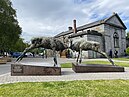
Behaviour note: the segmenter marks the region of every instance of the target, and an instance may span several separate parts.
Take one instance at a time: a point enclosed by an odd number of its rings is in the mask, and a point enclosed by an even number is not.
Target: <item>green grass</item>
[[[102,64],[109,65],[110,63],[110,65],[112,64],[108,61],[87,61],[83,63],[88,64]],[[129,63],[123,62],[114,62],[116,65],[125,67],[129,67]]]
[[[61,66],[63,68],[71,68],[72,67],[72,63],[62,63]]]
[[[92,80],[90,81],[72,81],[54,82],[40,82],[32,83],[34,82],[28,83],[22,83],[6,84],[0,85],[0,97],[129,97],[129,80],[95,80],[97,81]]]
[[[115,60],[125,61],[129,61],[129,58],[112,58]]]
[[[101,64],[110,65],[112,64],[108,61],[102,61],[96,60],[98,61],[87,61],[82,63],[87,64]],[[129,61],[128,63],[126,62],[114,62],[116,65],[125,67],[129,67]],[[72,64],[70,63],[65,63],[61,64],[61,67],[64,68],[71,68],[72,66]]]

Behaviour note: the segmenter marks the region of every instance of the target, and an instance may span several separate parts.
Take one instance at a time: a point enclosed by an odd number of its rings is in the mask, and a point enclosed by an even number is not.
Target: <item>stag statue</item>
[[[82,38],[83,39],[78,39],[73,43],[72,43],[70,47],[73,51],[74,50],[78,52],[78,56],[76,61],[77,63],[77,64],[82,62],[82,50],[86,51],[91,50],[96,52],[99,53],[107,58],[112,65],[116,65],[114,63],[109,57],[106,53],[100,50],[100,43],[93,41],[86,41],[86,40]]]
[[[56,51],[62,51],[68,48],[68,44],[67,46],[68,43],[66,42],[69,42],[67,37],[62,39],[58,39],[54,37],[43,37],[39,38],[35,38],[31,40],[31,44],[30,47],[26,48],[21,55],[21,56],[18,57],[16,61],[17,62],[21,61],[24,56],[26,53],[27,52],[30,50],[41,47],[44,48],[53,50],[53,55],[54,59],[53,57],[54,62],[54,66],[57,66],[57,60]]]

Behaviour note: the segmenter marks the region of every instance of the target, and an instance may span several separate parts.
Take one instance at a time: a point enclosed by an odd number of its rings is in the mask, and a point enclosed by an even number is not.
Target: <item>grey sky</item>
[[[59,33],[68,29],[68,26],[73,26],[72,21],[74,19],[78,20],[77,21],[77,26],[86,24],[87,23],[101,19],[102,19],[111,15],[112,15],[112,12],[117,12],[120,16],[128,28],[129,22],[129,13],[128,15],[129,9],[129,0],[120,0],[122,1],[114,0],[12,0],[13,6],[16,10],[17,12],[17,16],[19,23],[22,28],[23,31],[22,36],[26,41],[30,40],[32,37],[43,36],[53,36]]]

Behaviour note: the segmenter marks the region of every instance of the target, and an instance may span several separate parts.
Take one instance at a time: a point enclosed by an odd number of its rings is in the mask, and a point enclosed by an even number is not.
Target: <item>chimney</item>
[[[68,27],[69,32],[71,29],[72,31],[72,27]]]
[[[113,12],[113,16],[114,15],[117,13]]]
[[[76,24],[76,20],[73,20],[73,32],[76,33],[77,33]]]

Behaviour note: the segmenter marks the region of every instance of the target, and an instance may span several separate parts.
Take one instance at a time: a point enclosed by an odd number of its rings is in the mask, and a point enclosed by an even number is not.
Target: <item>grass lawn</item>
[[[97,60],[95,61],[87,61],[82,63],[87,64],[102,64],[108,65],[112,64],[108,61],[101,61]],[[126,62],[115,62],[116,65],[125,67],[129,67],[129,61],[128,63]],[[71,68],[72,66],[72,64],[70,63],[65,63],[61,64],[61,67],[64,68]]]
[[[129,58],[113,58],[113,60],[117,60],[124,61],[129,61]]]
[[[61,66],[63,68],[71,68],[72,67],[72,63],[62,63]]]
[[[108,61],[88,61],[83,63],[90,64],[103,64],[107,65],[112,64]],[[114,62],[116,65],[125,67],[129,67],[129,63],[123,62]]]
[[[22,83],[6,84],[0,85],[0,97],[129,97],[129,80],[99,80],[93,81],[95,80],[92,80],[88,81],[72,81],[54,82],[39,82],[33,83],[35,82],[26,83]]]

